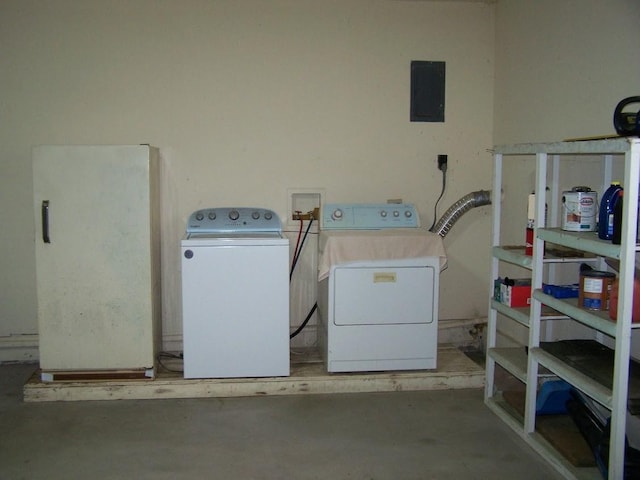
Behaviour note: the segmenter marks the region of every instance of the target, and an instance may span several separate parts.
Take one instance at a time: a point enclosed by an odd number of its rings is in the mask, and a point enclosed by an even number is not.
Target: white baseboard
[[[13,335],[0,337],[0,363],[24,362],[23,363],[37,362],[39,358],[38,345],[38,334],[24,334],[22,335]]]

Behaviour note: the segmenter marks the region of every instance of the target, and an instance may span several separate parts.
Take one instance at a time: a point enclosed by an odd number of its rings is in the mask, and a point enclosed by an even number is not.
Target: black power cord
[[[317,308],[317,302],[316,302],[301,325],[294,332],[290,334],[290,339],[292,339],[300,333],[305,327],[313,315]]]
[[[309,232],[314,219],[313,216],[311,216],[307,227],[300,243],[299,248],[296,248],[292,262],[290,273],[290,282],[292,277],[294,270],[304,246],[307,236]],[[305,327],[310,320],[317,308],[317,302],[316,302],[301,325],[292,333],[290,335],[290,339],[292,339],[300,333]]]
[[[183,369],[173,369],[168,366],[164,363],[162,359],[165,358],[179,360],[183,361],[183,353],[177,353],[162,351],[157,354],[157,360],[159,365],[166,370],[170,372],[179,373],[183,373]]]
[[[439,154],[437,159],[438,163],[438,169],[442,171],[442,189],[441,193],[436,202],[434,208],[434,217],[433,222],[429,230],[433,230],[437,220],[437,207],[445,192],[446,186],[446,176],[448,156],[443,154]]]
[[[303,236],[298,249],[294,253],[294,254],[290,271],[290,282],[292,277],[292,276],[304,245],[314,219],[311,217],[308,225]]]

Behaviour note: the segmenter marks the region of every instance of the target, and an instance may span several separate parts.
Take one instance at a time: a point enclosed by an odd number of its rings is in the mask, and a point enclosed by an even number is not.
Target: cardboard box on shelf
[[[530,306],[531,300],[531,279],[512,279],[507,277],[503,279],[500,278],[495,281],[494,288],[494,295],[495,299],[508,306],[513,308]]]

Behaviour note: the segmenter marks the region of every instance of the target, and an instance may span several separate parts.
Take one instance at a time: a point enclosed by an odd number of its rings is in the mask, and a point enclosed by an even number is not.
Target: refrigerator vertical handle
[[[41,213],[42,221],[42,237],[44,243],[51,243],[49,233],[49,201],[45,199],[42,203]]]

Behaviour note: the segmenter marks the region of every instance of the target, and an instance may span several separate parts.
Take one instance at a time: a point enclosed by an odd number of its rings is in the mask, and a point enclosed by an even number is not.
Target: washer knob
[[[398,212],[400,211],[394,210],[393,215],[395,217],[399,217],[400,213]]]
[[[265,212],[264,214],[264,218],[267,220],[271,220],[272,218],[272,213],[270,212]]]
[[[234,209],[235,210],[231,210],[228,215],[230,220],[234,221],[239,219],[239,213],[238,211]]]
[[[215,220],[216,218],[216,213],[214,211],[210,211],[208,214],[208,218],[211,220]]]
[[[204,219],[204,214],[202,212],[198,212],[196,215],[196,220],[201,221]]]
[[[405,213],[405,217],[410,218],[412,217],[412,212],[410,210],[406,210]]]
[[[260,213],[257,211],[253,211],[251,217],[252,215],[252,219],[257,220],[260,218]]]
[[[342,219],[343,215],[343,211],[340,209],[335,209],[333,213],[332,214],[332,218],[336,220],[338,220]]]
[[[386,218],[388,214],[388,212],[386,210],[382,210],[380,213],[381,217]]]

